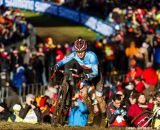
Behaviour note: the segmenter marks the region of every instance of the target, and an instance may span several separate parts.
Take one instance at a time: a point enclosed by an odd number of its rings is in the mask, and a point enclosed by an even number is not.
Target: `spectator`
[[[24,106],[20,111],[19,114],[20,118],[24,119],[23,120],[23,122],[31,123],[34,124],[40,122],[41,122],[41,114],[39,106],[38,108],[36,103],[35,100],[35,96],[31,94],[28,94],[26,97],[26,102]]]
[[[41,56],[40,56],[36,54],[35,54],[32,59],[31,63],[34,70],[35,72],[35,76],[36,74],[35,79],[36,81],[35,82],[39,84],[43,85],[44,81],[43,83],[43,73],[44,71],[43,66],[44,68],[43,62],[41,58]]]
[[[131,59],[135,57],[137,57],[138,53],[138,49],[139,50],[136,46],[136,44],[133,40],[130,44],[131,45],[127,48],[126,49],[125,51],[126,55],[129,59]]]
[[[126,110],[122,107],[121,106],[122,99],[121,95],[117,94],[113,96],[112,101],[108,104],[107,108],[107,112],[110,126],[113,127],[125,127],[127,126],[127,122],[126,120],[127,114]]]
[[[3,121],[7,121],[8,119],[11,115],[11,113],[8,109],[6,104],[4,103],[0,103],[0,120]]]
[[[57,46],[56,55],[56,63],[60,61],[64,58],[64,55],[62,51],[62,47],[59,43]]]
[[[133,81],[134,83],[135,79],[136,78],[141,76],[143,71],[142,70],[140,67],[136,66],[136,62],[133,58],[133,60],[131,60],[130,71],[127,73],[125,81],[127,83]]]
[[[160,93],[158,93],[155,95],[155,99],[156,98],[154,102],[155,104],[153,110],[153,112],[157,112],[155,114],[154,126],[153,127],[158,129],[160,126]]]
[[[85,126],[87,125],[88,115],[88,113],[89,115],[88,110],[85,104],[80,100],[79,95],[80,94],[76,94],[73,99],[74,101],[74,106],[71,110],[68,118],[68,125],[71,126]]]
[[[51,123],[51,117],[50,112],[51,114],[50,110],[53,102],[52,99],[51,99],[47,96],[37,96],[36,99],[37,106],[40,108],[42,115],[42,121],[44,122]]]
[[[23,87],[25,84],[25,75],[24,74],[25,70],[23,66],[17,63],[18,64],[15,64],[16,71],[13,75],[12,85],[13,83],[13,85],[18,91],[19,96],[21,96]]]
[[[143,120],[149,115],[145,114],[141,115],[139,118],[135,119],[137,116],[138,115],[140,115],[143,111],[147,109],[152,110],[153,106],[153,103],[148,103],[146,102],[146,98],[144,94],[140,93],[136,96],[136,101],[135,105],[134,103],[129,107],[128,111],[128,115],[130,116],[133,121],[134,119],[133,123],[134,125],[138,127],[138,126],[141,127],[146,123],[146,120]]]
[[[16,103],[13,107],[13,111],[14,111],[12,116],[8,119],[8,122],[22,122],[23,121],[22,118],[19,117],[19,112],[21,109],[21,105],[17,104]]]

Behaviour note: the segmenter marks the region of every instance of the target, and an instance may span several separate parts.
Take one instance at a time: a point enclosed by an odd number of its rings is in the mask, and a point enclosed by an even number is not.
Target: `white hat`
[[[21,107],[21,105],[17,104],[16,103],[13,107],[13,110],[16,111],[20,111]]]

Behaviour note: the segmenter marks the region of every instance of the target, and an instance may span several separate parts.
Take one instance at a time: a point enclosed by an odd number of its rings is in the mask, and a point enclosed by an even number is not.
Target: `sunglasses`
[[[76,51],[76,53],[82,53],[86,51],[84,51]]]

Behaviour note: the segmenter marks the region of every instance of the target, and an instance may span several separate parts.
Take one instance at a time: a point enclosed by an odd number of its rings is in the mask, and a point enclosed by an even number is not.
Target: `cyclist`
[[[87,86],[88,88],[88,93],[91,92],[91,86],[93,83],[95,87],[96,86],[96,90],[95,93],[92,93],[92,98],[94,106],[94,111],[97,112],[99,111],[97,104],[99,101],[105,103],[103,102],[102,93],[102,85],[97,85],[99,80],[103,77],[101,75],[100,77],[100,72],[98,68],[99,63],[98,60],[98,59],[95,53],[91,51],[87,51],[87,43],[84,39],[80,38],[79,38],[74,42],[73,51],[73,52],[67,56],[65,57],[54,66],[54,70],[57,71],[59,67],[60,67],[66,64],[67,63],[74,61],[76,61],[77,64],[78,62],[78,68],[76,69],[80,69],[84,72],[83,79],[84,77],[84,81],[81,83],[80,84],[80,89],[84,87],[82,86]],[[105,113],[105,107],[102,111],[101,106],[100,107],[102,113]],[[99,104],[101,104],[100,102]],[[103,106],[105,106],[104,104]]]

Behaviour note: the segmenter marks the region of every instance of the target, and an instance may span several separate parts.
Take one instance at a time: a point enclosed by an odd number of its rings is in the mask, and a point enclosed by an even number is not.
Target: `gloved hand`
[[[114,113],[114,115],[120,115],[121,113],[119,109],[117,109]]]
[[[127,115],[127,112],[126,111],[122,109],[121,112],[121,113],[123,116]]]
[[[56,72],[58,69],[58,65],[56,64],[53,66],[49,67],[49,70],[53,72]]]
[[[84,73],[84,74],[81,75],[81,78],[85,80],[88,80],[88,75]]]

